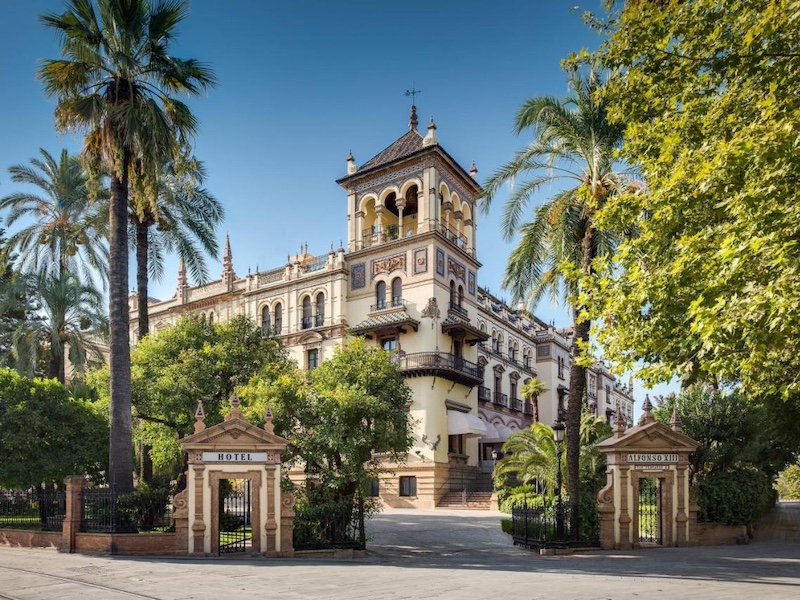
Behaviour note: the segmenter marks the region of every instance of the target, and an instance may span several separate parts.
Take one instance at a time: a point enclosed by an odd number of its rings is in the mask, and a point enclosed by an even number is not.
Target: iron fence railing
[[[495,392],[493,400],[494,404],[506,407],[508,406],[508,398],[507,394],[502,393],[498,392]]]
[[[423,369],[437,369],[457,371],[476,379],[483,379],[483,367],[475,363],[449,353],[437,352],[422,352],[418,353],[411,353],[400,356],[397,359],[400,370]]]
[[[523,404],[522,400],[516,398],[512,400],[511,408],[517,411],[522,412],[523,408]]]
[[[389,300],[382,300],[370,306],[370,312],[376,312],[393,308],[400,308],[405,306],[405,303],[402,297],[396,297]]]
[[[364,549],[366,544],[364,507],[363,503],[343,502],[343,503],[314,506],[305,506],[295,507],[294,534],[294,550],[331,549]]]
[[[85,532],[120,533],[131,533],[139,531],[164,531],[170,529],[173,523],[171,501],[170,497],[165,493],[144,495],[139,493],[127,494],[117,494],[106,488],[87,488],[82,491],[82,507],[81,530]]]
[[[479,386],[478,391],[478,398],[480,401],[489,402],[491,401],[491,390],[487,387],[483,386]]]
[[[33,490],[0,490],[0,527],[27,529],[34,529],[48,531],[60,531],[66,514],[66,495],[64,490],[47,490],[35,489]]]
[[[512,509],[512,535],[514,544],[522,547],[538,549],[543,548],[600,548],[599,539],[577,535],[574,540],[570,530],[571,514],[571,506],[565,502],[561,506],[561,516],[556,504],[536,508],[518,507]]]

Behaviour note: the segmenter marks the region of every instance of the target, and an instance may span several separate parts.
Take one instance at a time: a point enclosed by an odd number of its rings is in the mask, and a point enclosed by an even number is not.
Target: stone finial
[[[622,436],[626,429],[626,423],[621,411],[618,406],[615,417],[613,428],[613,432],[614,438],[618,438]]]
[[[474,179],[477,180],[478,170],[474,161],[473,160],[471,167],[469,171],[470,176]]]
[[[231,409],[225,417],[226,422],[227,421],[235,418],[242,419],[242,414],[240,410],[240,401],[235,391],[234,392],[230,401]]]
[[[411,108],[411,112],[408,126],[410,131],[414,131],[417,129],[418,123],[416,108],[415,104],[412,103]]]
[[[648,394],[646,394],[642,409],[643,413],[638,423],[639,426],[646,425],[650,423],[654,422],[654,418],[652,414],[652,404]]]
[[[233,267],[232,256],[229,235],[226,234],[226,238],[223,259],[223,271],[222,278],[229,287],[233,282],[236,277]]]
[[[426,147],[438,144],[438,140],[435,132],[437,128],[434,121],[432,115],[430,121],[427,127],[427,133],[423,139],[423,147]]]
[[[354,174],[357,170],[357,168],[354,157],[352,154],[352,151],[349,151],[348,155],[346,158],[346,166],[347,174],[350,175]]]
[[[195,417],[196,421],[194,425],[194,432],[198,433],[204,430],[206,427],[204,423],[205,415],[203,407],[201,400],[198,400],[197,408],[195,413]]]
[[[273,413],[269,404],[267,404],[265,415],[264,430],[268,432],[268,433],[272,433],[274,429],[273,418]]]
[[[679,433],[682,433],[682,427],[680,417],[676,406],[673,411],[671,416],[670,423],[672,430]]]

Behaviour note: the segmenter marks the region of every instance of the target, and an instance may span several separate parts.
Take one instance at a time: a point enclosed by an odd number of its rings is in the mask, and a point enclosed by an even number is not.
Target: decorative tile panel
[[[457,279],[461,280],[462,282],[466,282],[466,269],[464,265],[459,262],[448,256],[448,274],[453,273]]]
[[[371,260],[371,279],[380,274],[385,273],[390,273],[396,270],[401,270],[405,272],[406,268],[406,254],[404,253],[380,259]]]
[[[476,295],[476,276],[475,272],[470,270],[468,273],[468,293],[474,296]]]
[[[436,248],[436,271],[438,275],[443,276],[445,275],[445,254],[443,250]]]
[[[415,249],[413,254],[414,258],[413,272],[415,275],[420,274],[427,272],[427,247]]]
[[[366,283],[366,263],[362,262],[353,265],[351,271],[351,289],[360,289],[365,287]]]

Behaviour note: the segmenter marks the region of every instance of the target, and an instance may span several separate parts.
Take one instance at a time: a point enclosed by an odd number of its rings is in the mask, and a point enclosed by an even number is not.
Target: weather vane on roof
[[[416,104],[415,103],[415,96],[420,93],[421,93],[421,90],[419,90],[415,89],[415,85],[413,81],[411,90],[406,90],[405,95],[405,96],[410,97],[408,96],[412,97],[412,105]]]

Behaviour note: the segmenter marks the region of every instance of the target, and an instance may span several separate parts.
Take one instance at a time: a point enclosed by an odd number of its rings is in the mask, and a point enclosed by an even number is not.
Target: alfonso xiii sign
[[[630,463],[659,464],[674,463],[679,462],[679,454],[675,453],[629,453],[626,460]]]

